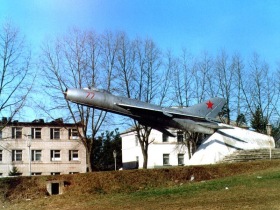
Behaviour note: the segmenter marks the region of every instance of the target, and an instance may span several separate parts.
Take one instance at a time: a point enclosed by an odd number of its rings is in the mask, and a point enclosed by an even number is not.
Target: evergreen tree
[[[246,125],[246,119],[244,114],[239,114],[237,117],[236,121],[236,125],[239,127],[242,127],[242,125]]]
[[[93,166],[93,170],[96,171],[101,171],[114,170],[115,167],[114,162],[113,152],[115,149],[117,153],[116,162],[117,168],[121,168],[122,166],[122,161],[121,142],[121,138],[117,128],[116,130],[109,132],[111,131],[105,131],[107,132],[103,133],[95,139],[94,146],[94,151],[92,156]]]
[[[266,133],[266,126],[268,122],[268,119],[267,118],[263,116],[263,113],[260,107],[258,106],[255,112],[252,117],[251,122],[251,127],[257,132],[262,133]]]
[[[9,172],[9,176],[16,176],[21,175],[21,173],[16,166],[13,166],[12,170]]]

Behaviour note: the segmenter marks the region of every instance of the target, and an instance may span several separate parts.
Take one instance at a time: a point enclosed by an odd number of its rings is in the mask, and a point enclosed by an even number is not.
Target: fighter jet
[[[190,107],[178,108],[171,107],[169,108],[156,105],[129,98],[113,95],[107,91],[91,88],[78,89],[72,88],[74,89],[67,89],[64,93],[65,98],[70,101],[79,104],[91,107],[121,115],[130,117],[139,122],[140,124],[149,126],[157,130],[170,136],[175,136],[166,129],[172,128],[207,134],[213,134],[217,129],[224,128],[224,126],[220,126],[217,117],[227,100],[220,98],[213,98],[201,103]]]

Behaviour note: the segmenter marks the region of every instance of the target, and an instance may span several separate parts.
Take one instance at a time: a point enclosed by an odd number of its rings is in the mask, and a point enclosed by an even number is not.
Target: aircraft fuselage
[[[93,89],[69,89],[64,93],[66,99],[76,103],[96,108],[102,110],[125,116],[127,116],[139,121],[141,124],[145,124],[161,131],[162,131],[168,128],[174,128],[182,130],[188,130],[201,133],[210,134],[214,133],[215,129],[205,126],[198,124],[201,123],[208,123],[204,116],[195,115],[200,112],[195,113],[188,111],[188,108],[183,109],[173,108],[167,108],[133,99],[123,97],[119,96],[115,96],[105,91]]]

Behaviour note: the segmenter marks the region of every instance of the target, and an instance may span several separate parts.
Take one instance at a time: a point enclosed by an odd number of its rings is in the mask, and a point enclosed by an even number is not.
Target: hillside
[[[280,160],[274,160],[272,161],[262,161],[239,163],[224,164],[208,166],[198,166],[143,170],[120,171],[106,172],[99,172],[83,174],[52,176],[43,176],[4,178],[0,180],[1,205],[8,209],[13,209],[17,206],[17,209],[37,209],[39,204],[40,209],[47,209],[48,206],[57,206],[61,209],[79,209],[79,207],[74,207],[73,203],[77,205],[82,205],[87,200],[91,198],[94,200],[116,197],[123,195],[131,195],[129,194],[151,191],[158,189],[173,189],[174,187],[189,186],[189,183],[195,183],[208,180],[243,175],[248,175],[257,173],[268,170],[280,171]],[[46,182],[52,180],[64,180],[64,185],[63,194],[50,196],[47,192],[46,187]],[[107,209],[112,206],[108,203]],[[46,206],[43,208],[42,203]]]

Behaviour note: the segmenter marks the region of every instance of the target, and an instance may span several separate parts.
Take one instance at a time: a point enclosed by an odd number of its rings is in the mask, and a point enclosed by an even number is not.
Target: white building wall
[[[167,166],[178,166],[178,154],[184,154],[184,163],[186,163],[188,159],[188,154],[187,147],[183,144],[177,142],[177,138],[168,137],[168,142],[163,142],[162,133],[156,130],[152,130],[150,135],[150,139],[151,143],[148,148],[148,168],[151,168]],[[121,134],[122,140],[122,156],[123,160],[122,161],[125,169],[126,163],[131,163],[132,167],[136,160],[138,155],[139,161],[139,168],[142,168],[143,164],[143,157],[141,149],[140,143],[136,144],[136,132],[130,132]],[[163,162],[163,154],[169,154],[169,164],[164,166]],[[176,131],[174,134],[176,135]]]
[[[162,133],[153,129],[150,136],[150,140],[153,141],[149,146],[148,151],[148,168],[167,166],[163,164],[163,154],[169,154],[169,165],[174,166],[178,165],[178,154],[184,154],[184,165],[191,165],[214,164],[222,161],[224,157],[231,154],[237,150],[264,149],[271,149],[275,147],[274,139],[270,136],[254,132],[249,130],[236,127],[223,124],[219,124],[224,127],[228,126],[230,129],[220,129],[216,132],[204,140],[192,157],[188,160],[188,151],[185,145],[177,142],[177,138],[173,138],[169,137],[169,142],[162,142]],[[139,168],[142,168],[143,162],[143,157],[140,146],[135,146],[135,132],[129,132],[121,135],[122,139],[123,157],[123,165],[128,162],[136,161],[136,156],[139,156]],[[176,136],[176,132],[172,133]]]
[[[62,126],[58,127],[54,126],[25,126],[22,125],[18,126],[6,126],[2,131],[2,137],[0,140],[0,149],[2,152],[2,161],[0,161],[0,176],[7,176],[14,166],[16,167],[23,176],[30,175],[29,166],[29,149],[28,145],[30,141],[30,151],[35,150],[41,150],[41,161],[31,161],[31,173],[39,173],[42,175],[49,175],[52,173],[66,174],[73,173],[82,173],[86,172],[87,167],[86,158],[86,151],[84,145],[77,139],[68,139],[68,128]],[[41,139],[33,139],[29,140],[27,135],[31,135],[31,128],[35,127],[41,128]],[[12,139],[12,127],[22,127],[22,138],[16,139]],[[60,139],[50,139],[50,128],[60,128]],[[22,150],[22,161],[12,161],[12,150]],[[60,160],[54,161],[51,160],[51,150],[60,150]],[[78,160],[69,160],[69,150],[78,150]]]

